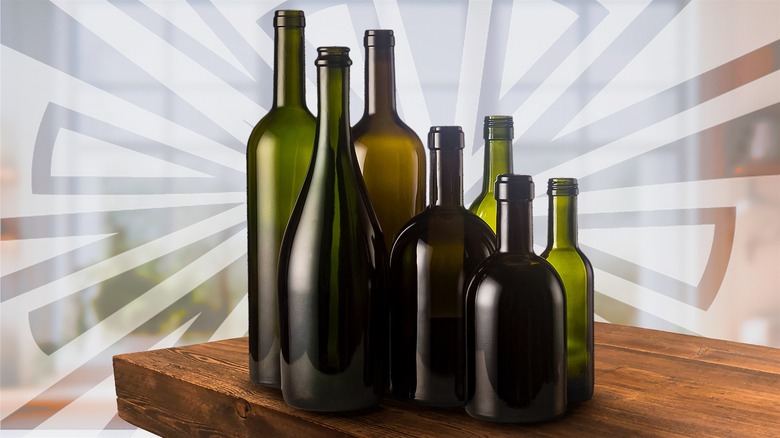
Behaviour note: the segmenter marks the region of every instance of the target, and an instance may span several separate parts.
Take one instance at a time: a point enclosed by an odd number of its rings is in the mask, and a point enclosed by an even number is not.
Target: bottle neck
[[[304,56],[305,50],[304,27],[275,27],[274,73],[274,107],[291,106],[300,106],[305,107],[305,89]]]
[[[396,98],[395,81],[394,58],[394,50],[392,46],[388,47],[378,46],[370,46],[366,48],[365,75],[365,115],[390,116],[396,115]]]
[[[577,197],[564,195],[549,195],[549,202],[548,227],[548,241],[552,243],[552,248],[577,247]]]
[[[340,145],[351,145],[351,138],[349,114],[349,66],[318,66],[318,106],[317,129],[318,135],[321,139],[320,144],[328,144],[335,151]]]
[[[511,153],[512,149],[512,143],[511,139],[486,139],[483,175],[483,193],[490,194],[494,193],[495,182],[498,175],[512,173],[512,157]]]
[[[463,206],[462,165],[462,150],[454,149],[432,149],[430,152],[430,205],[443,206]]]
[[[497,202],[497,231],[498,251],[503,253],[522,254],[533,254],[533,226],[532,201],[528,200],[501,200]]]

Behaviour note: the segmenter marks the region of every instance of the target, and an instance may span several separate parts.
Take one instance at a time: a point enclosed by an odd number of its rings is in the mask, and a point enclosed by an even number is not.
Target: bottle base
[[[502,415],[497,416],[478,414],[480,413],[475,412],[467,407],[466,411],[468,415],[479,420],[500,423],[528,424],[555,421],[565,416],[567,411],[565,410],[561,412],[543,416],[535,415],[521,414],[511,415],[506,413]]]

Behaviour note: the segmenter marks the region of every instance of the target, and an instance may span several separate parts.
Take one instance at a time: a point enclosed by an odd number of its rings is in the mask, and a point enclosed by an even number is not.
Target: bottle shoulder
[[[284,106],[271,109],[268,113],[259,120],[253,128],[251,136],[261,135],[267,133],[278,133],[286,131],[314,130],[316,126],[316,119],[306,107],[294,106]]]
[[[495,252],[483,261],[474,272],[475,285],[484,284],[501,285],[502,288],[524,288],[528,285],[544,285],[562,290],[562,280],[553,266],[542,257],[534,254],[518,254]]]
[[[403,227],[396,240],[396,245],[407,245],[420,242],[426,242],[432,239],[431,235],[440,236],[451,236],[452,238],[488,247],[492,252],[495,248],[495,235],[490,227],[480,218],[462,207],[429,206],[419,214],[415,216]]]
[[[419,148],[420,152],[424,152],[422,141],[415,131],[405,124],[401,119],[397,117],[370,115],[365,115],[352,127],[352,133],[356,144],[361,143],[370,146],[376,143],[387,142],[398,145],[404,145]]]

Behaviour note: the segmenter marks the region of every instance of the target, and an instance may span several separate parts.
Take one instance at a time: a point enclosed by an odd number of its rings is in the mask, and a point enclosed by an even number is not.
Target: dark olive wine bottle
[[[504,116],[496,115],[485,117],[484,121],[483,134],[485,143],[484,154],[484,165],[482,191],[468,209],[486,222],[495,233],[496,229],[496,201],[494,197],[494,185],[498,174],[512,174],[512,140],[514,136],[512,116]]]
[[[404,225],[414,216],[423,210],[425,195],[425,156],[421,139],[399,118],[396,108],[394,53],[394,38],[392,30],[366,30],[363,38],[366,52],[365,65],[365,109],[362,117],[352,129],[358,161],[371,199],[384,235],[387,248],[391,248],[392,244]]]
[[[577,205],[578,183],[575,178],[553,178],[548,180],[549,213],[548,218],[548,244],[542,255],[559,273],[565,288],[567,307],[568,390],[568,403],[584,402],[591,399],[594,388],[594,340],[593,335],[594,301],[594,285],[592,264],[578,247]]]
[[[377,404],[386,387],[387,362],[387,306],[385,293],[387,278],[387,255],[382,234],[366,191],[356,159],[349,125],[349,49],[345,47],[320,47],[316,61],[318,80],[318,112],[314,151],[307,175],[285,232],[280,254],[278,287],[279,293],[282,392],[285,401],[293,407],[307,410],[340,412],[364,409]]]
[[[495,235],[487,224],[463,207],[462,172],[462,153],[464,138],[460,126],[431,127],[428,138],[430,173],[430,205],[421,213],[413,218],[400,234],[393,247],[391,255],[391,370],[393,394],[398,398],[425,405],[440,406],[464,406],[467,400],[465,318],[465,281],[475,267],[495,250]]]
[[[271,110],[257,123],[248,140],[247,149],[247,194],[249,342],[249,368],[251,380],[261,385],[279,388],[280,384],[280,371],[277,290],[277,268],[279,251],[283,234],[308,168],[314,142],[315,120],[305,105],[304,44],[304,15],[302,11],[281,10],[275,12],[274,98]]]
[[[548,262],[533,252],[532,229],[532,200],[534,196],[534,185],[529,175],[500,175],[495,184],[495,196],[498,203],[498,250],[478,267],[471,279],[468,288],[468,339],[470,400],[465,410],[473,417],[498,422],[532,422],[548,420],[563,414],[567,407],[566,376],[566,306],[563,286],[557,273]]]

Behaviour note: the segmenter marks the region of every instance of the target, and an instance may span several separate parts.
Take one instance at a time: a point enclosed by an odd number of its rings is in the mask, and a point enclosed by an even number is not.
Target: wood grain
[[[472,419],[461,409],[421,408],[386,398],[376,410],[350,415],[321,414],[295,410],[284,403],[280,391],[253,385],[248,378],[246,337],[196,345],[114,356],[114,368],[119,416],[127,422],[162,436],[206,436],[223,437],[276,436],[357,436],[364,437],[427,436],[620,436],[780,436],[780,350],[710,339],[609,324],[596,323],[596,386],[592,401],[571,408],[563,418],[553,422],[531,425],[496,424]]]

